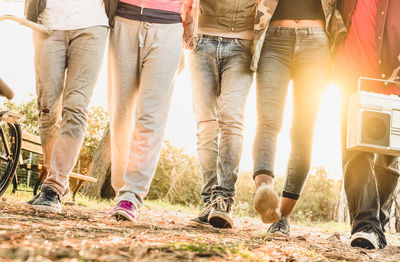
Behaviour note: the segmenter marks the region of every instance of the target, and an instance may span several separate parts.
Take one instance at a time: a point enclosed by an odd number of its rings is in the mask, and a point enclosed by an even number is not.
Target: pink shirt
[[[120,0],[120,2],[122,2],[140,7],[154,9],[168,11],[179,13],[181,13],[181,6],[182,0]]]

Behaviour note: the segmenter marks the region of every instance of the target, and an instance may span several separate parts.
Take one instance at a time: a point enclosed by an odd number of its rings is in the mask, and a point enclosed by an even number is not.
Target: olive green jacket
[[[24,9],[26,19],[31,20],[29,21],[37,22],[40,13],[45,9],[46,5],[46,0],[25,0],[25,11]],[[108,17],[110,26],[112,26],[117,7],[118,7],[118,0],[103,0],[104,2],[105,10]]]
[[[200,27],[213,28],[218,29],[225,32],[239,32],[247,30],[251,30],[254,28],[255,16],[256,9],[255,0],[201,0],[199,4],[200,9],[199,16],[198,24]]]
[[[261,51],[266,35],[267,30],[272,17],[277,6],[279,0],[257,0],[257,9],[256,20],[254,28],[253,47],[253,57],[251,65],[251,69],[255,72],[257,69]],[[342,18],[339,12],[336,7],[336,0],[321,0],[324,14],[325,16],[325,30],[329,36],[331,50],[333,55],[335,55],[337,50],[338,44],[345,37],[346,33],[346,28]]]

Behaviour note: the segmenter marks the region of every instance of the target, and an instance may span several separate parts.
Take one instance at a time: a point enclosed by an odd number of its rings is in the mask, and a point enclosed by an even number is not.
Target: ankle
[[[258,174],[254,179],[254,183],[255,181],[256,188],[258,188],[263,185],[271,187],[273,187],[273,182],[274,182],[273,178],[269,175],[265,174]]]

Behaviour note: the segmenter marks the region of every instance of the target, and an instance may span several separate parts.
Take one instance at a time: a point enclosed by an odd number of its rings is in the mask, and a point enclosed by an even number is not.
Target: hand
[[[400,66],[394,70],[391,76],[388,80],[391,81],[400,81]],[[400,63],[400,54],[398,57]]]
[[[186,24],[188,17],[189,19],[191,18],[187,16],[189,16],[193,6],[193,0],[182,0],[181,11],[181,17],[183,24]]]
[[[194,47],[194,31],[195,27],[194,18],[194,11],[195,9],[193,5],[193,0],[184,0],[182,6],[182,10],[181,15],[183,23],[184,30],[183,37],[183,44],[184,48],[189,49],[193,49]]]

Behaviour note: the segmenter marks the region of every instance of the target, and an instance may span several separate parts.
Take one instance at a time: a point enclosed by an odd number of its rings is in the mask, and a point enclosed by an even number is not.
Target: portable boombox
[[[347,148],[351,150],[358,150],[389,155],[400,156],[400,97],[393,95],[388,95],[364,91],[364,86],[369,86],[373,85],[379,88],[400,88],[400,82],[396,82],[377,79],[365,78],[359,78],[358,91],[350,96],[348,117],[347,140]]]

